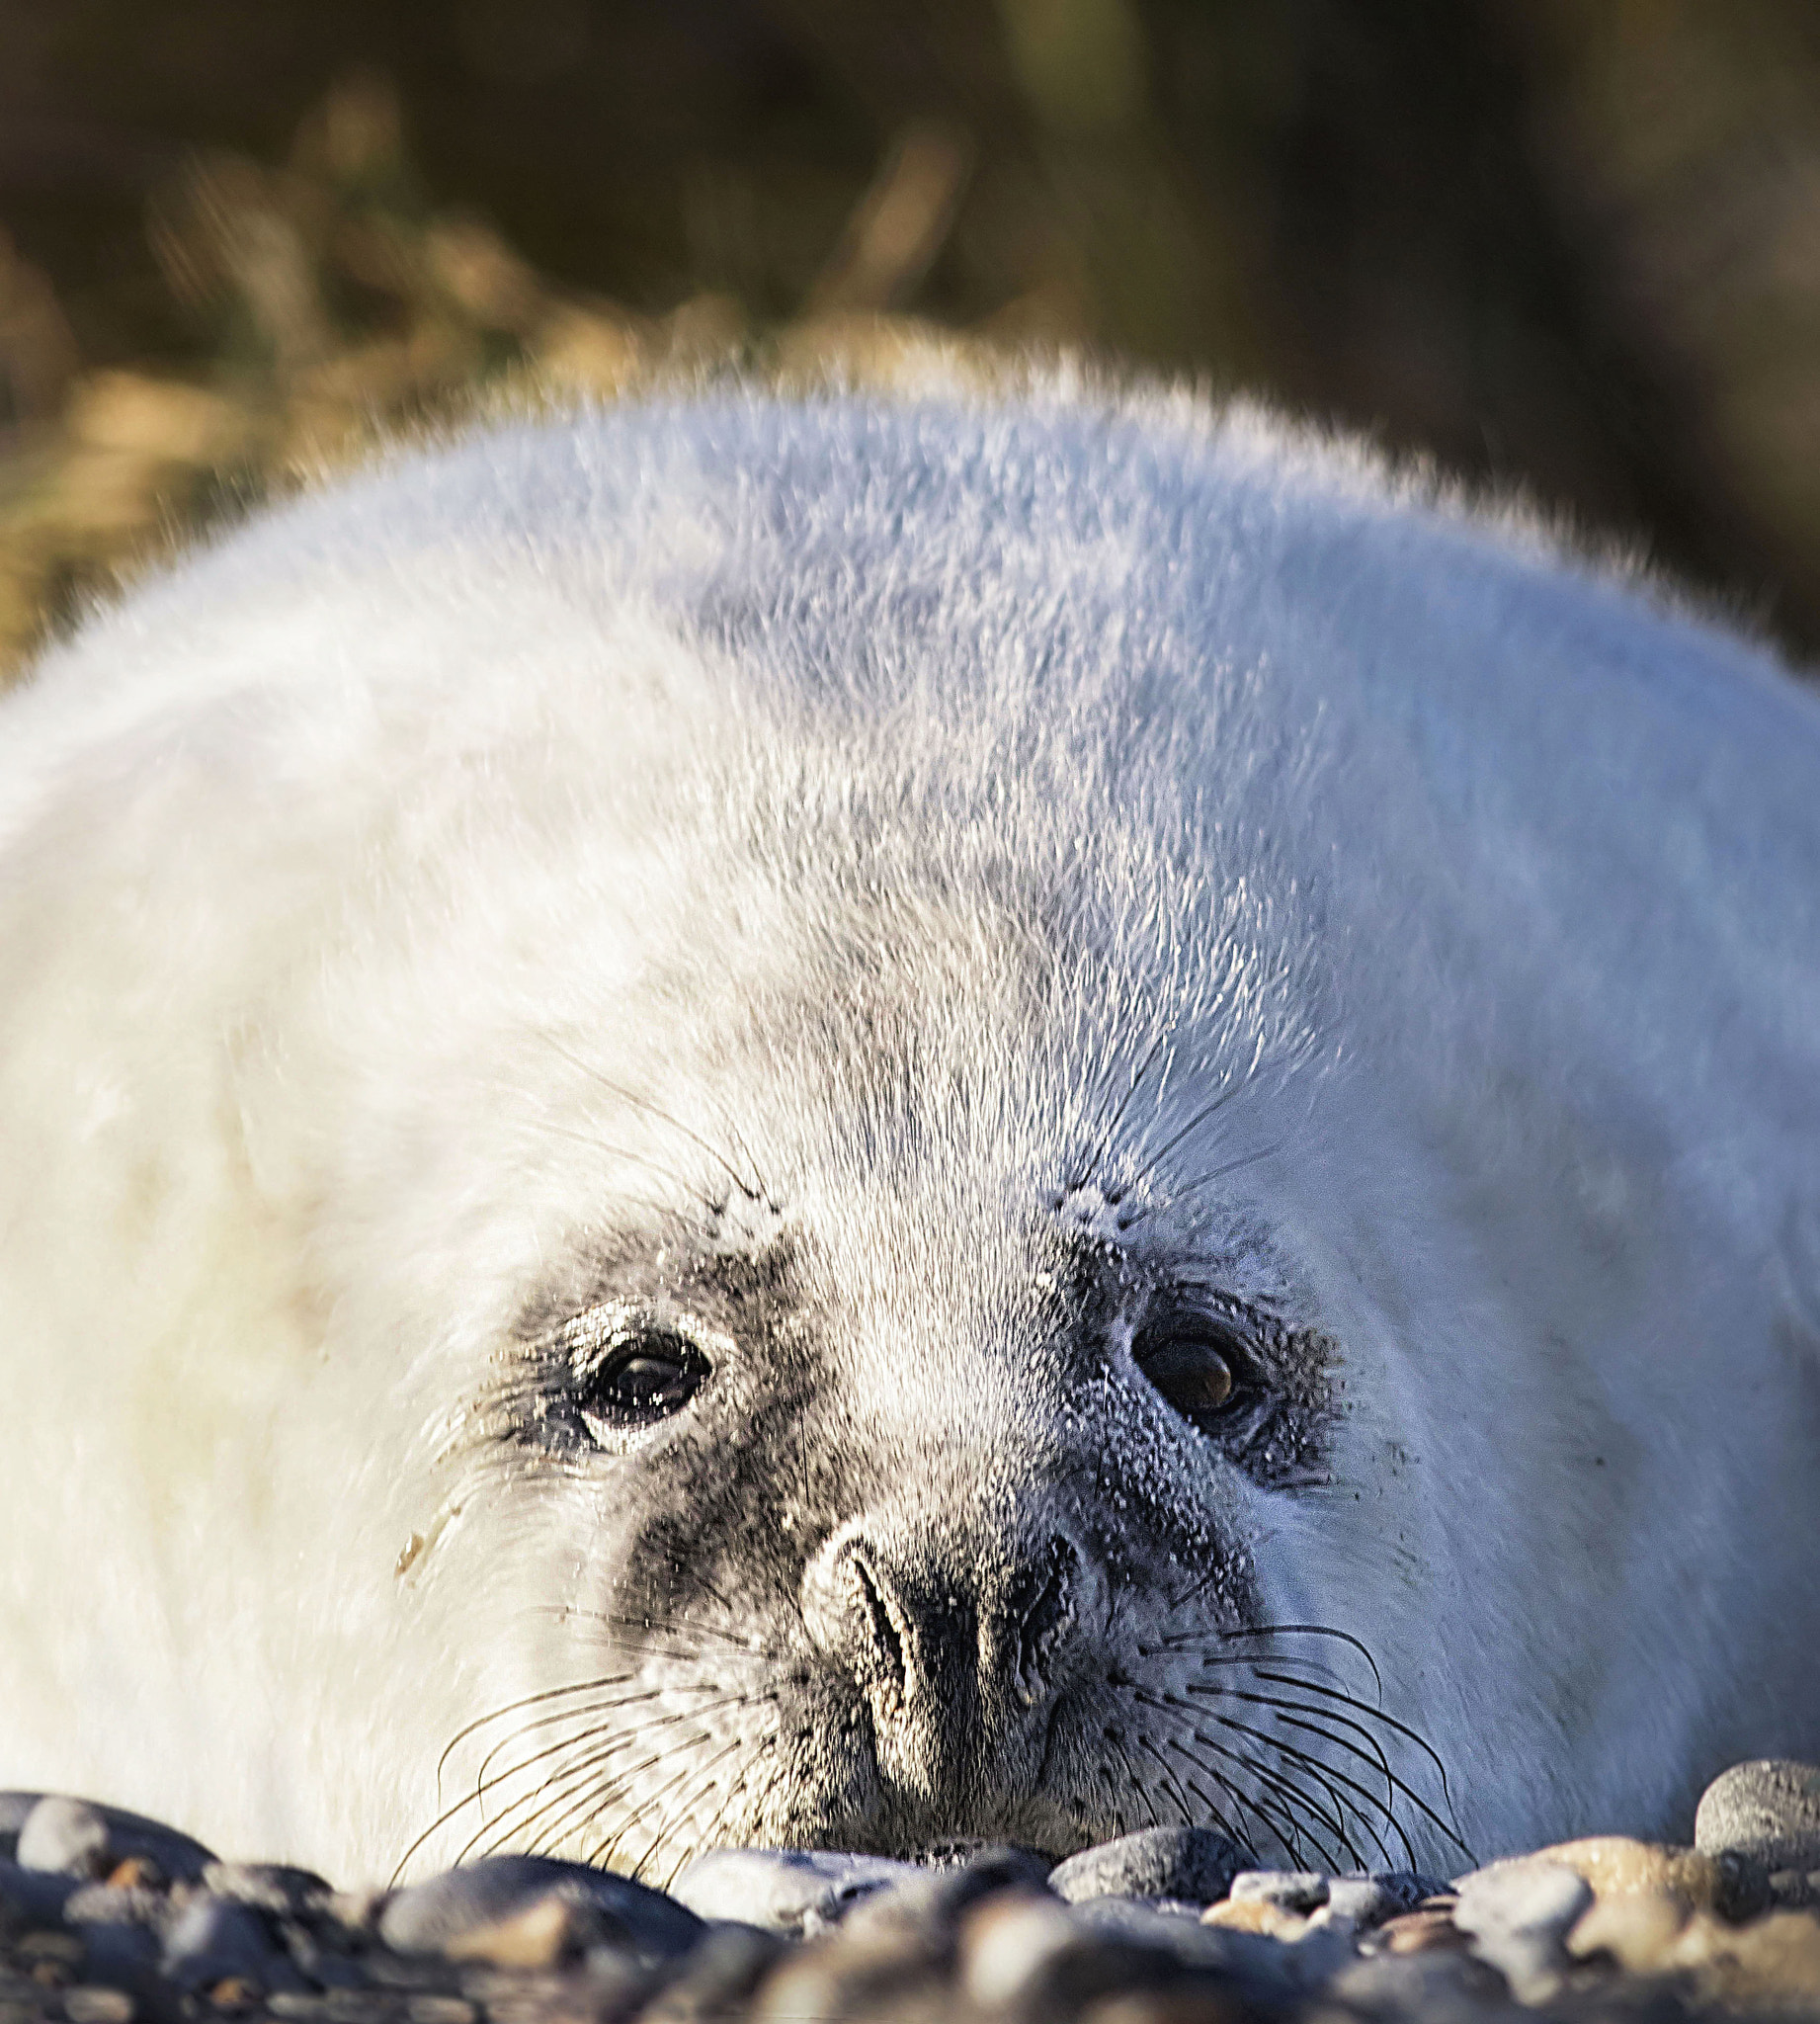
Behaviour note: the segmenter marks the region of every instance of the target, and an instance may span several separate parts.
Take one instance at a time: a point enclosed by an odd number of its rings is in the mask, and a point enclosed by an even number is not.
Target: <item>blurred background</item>
[[[1008,347],[1074,345],[1340,421],[1479,481],[1514,482],[1591,531],[1630,539],[1806,657],[1820,653],[1820,10],[1809,0],[0,0],[0,680],[80,598],[190,525],[357,451],[374,429],[437,415],[521,380],[614,396],[648,376],[734,358],[766,372],[890,379],[941,347],[984,371]]]

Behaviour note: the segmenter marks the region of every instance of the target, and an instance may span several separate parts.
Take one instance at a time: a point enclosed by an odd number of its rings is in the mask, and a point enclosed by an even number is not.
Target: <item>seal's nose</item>
[[[1080,1554],[1059,1532],[1013,1544],[945,1539],[923,1530],[899,1534],[862,1520],[843,1528],[811,1559],[803,1578],[803,1613],[812,1638],[825,1657],[854,1680],[870,1707],[881,1770],[925,1791],[986,1764],[1002,1780],[1034,1719],[1052,1697],[1056,1663],[1075,1618]]]

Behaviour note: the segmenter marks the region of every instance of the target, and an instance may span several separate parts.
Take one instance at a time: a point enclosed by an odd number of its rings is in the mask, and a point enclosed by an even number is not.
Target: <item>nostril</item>
[[[906,1698],[911,1685],[911,1663],[905,1625],[888,1587],[863,1549],[853,1547],[846,1558],[868,1670],[873,1674],[875,1683]]]
[[[1071,1543],[1058,1535],[1053,1538],[1042,1560],[1029,1572],[1026,1589],[1013,1603],[1017,1629],[1014,1674],[1019,1697],[1029,1706],[1041,1694],[1053,1652],[1073,1623],[1075,1614],[1073,1594],[1080,1557]]]

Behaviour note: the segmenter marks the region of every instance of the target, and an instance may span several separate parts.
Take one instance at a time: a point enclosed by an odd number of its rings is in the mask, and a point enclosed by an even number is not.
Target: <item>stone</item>
[[[54,1873],[25,1869],[10,1861],[0,1859],[0,1907],[8,1907],[27,1919],[38,1922],[54,1922],[61,1918],[63,1905],[79,1885],[79,1880]]]
[[[728,1923],[712,1925],[661,1992],[639,2013],[639,2024],[703,2024],[737,2015],[785,1951],[785,1942],[777,1935],[748,1924]]]
[[[1336,1878],[1328,1880],[1326,1901],[1314,1914],[1315,1923],[1343,1925],[1358,1931],[1372,1930],[1391,1918],[1412,1909],[1422,1895],[1418,1880],[1398,1875]]]
[[[48,1795],[34,1805],[19,1830],[15,1859],[22,1869],[92,1879],[102,1878],[118,1857],[112,1853],[109,1826],[101,1812],[83,1801]]]
[[[920,1865],[891,1858],[818,1850],[715,1849],[690,1862],[671,1886],[671,1897],[703,1919],[737,1920],[774,1931],[812,1935],[839,1921],[862,1899],[891,1886],[912,1884],[930,1874]]]
[[[1675,1895],[1667,1892],[1637,1892],[1599,1898],[1577,1922],[1567,1938],[1568,1951],[1577,1959],[1588,1959],[1604,1954],[1628,1973],[1647,1974],[1659,1971],[1690,1918],[1689,1906]]]
[[[1788,1760],[1757,1760],[1733,1766],[1710,1783],[1699,1801],[1695,1823],[1695,1848],[1708,1856],[1736,1850],[1756,1858],[1767,1871],[1820,1871],[1820,1766]]]
[[[1776,1911],[1738,1928],[1705,1913],[1696,1913],[1668,1956],[1671,1966],[1696,1972],[1705,1992],[1732,2006],[1771,2006],[1797,2014],[1813,2014],[1820,1985],[1820,1918],[1802,1911]]]
[[[1174,1951],[1074,1916],[1060,1900],[1044,1893],[1001,1893],[973,1907],[963,1922],[959,1952],[959,1986],[976,2009],[1032,2020],[1067,2015],[1098,1996],[1160,1986],[1180,1978],[1182,1964]]]
[[[1047,1875],[1048,1888],[1066,1902],[1077,1902],[1100,1897],[1162,1898],[1205,1905],[1224,1898],[1245,1857],[1230,1839],[1207,1828],[1183,1826],[1147,1828],[1084,1850],[1064,1860]]]
[[[194,1991],[229,1979],[241,1980],[262,1989],[301,1987],[301,1980],[278,1950],[262,1918],[246,1907],[200,1894],[177,1911],[164,1935],[162,1972],[182,1989]]]
[[[691,1910],[665,1895],[611,1872],[543,1857],[512,1855],[486,1858],[394,1893],[377,1912],[377,1934],[384,1944],[402,1954],[450,1954],[453,1944],[480,1929],[502,1925],[552,1892],[560,1892],[572,1906],[592,1913],[591,1937],[646,1960],[671,1960],[687,1953],[703,1935],[703,1921]]]
[[[1195,1921],[1155,1911],[1136,1900],[1111,1898],[1091,1900],[1072,1908],[1075,1920],[1103,1934],[1171,1955],[1181,1969],[1231,1978],[1243,1983],[1263,2001],[1275,2000],[1292,1990],[1316,1986],[1353,1954],[1350,1938],[1338,1932],[1297,1933],[1294,1946],[1242,1929],[1225,1929],[1210,1921],[1216,1905]]]
[[[1259,1934],[1285,1941],[1298,1940],[1311,1923],[1307,1916],[1263,1898],[1230,1898],[1206,1908],[1201,1915],[1202,1924],[1223,1930]]]
[[[1797,1869],[1779,1869],[1769,1874],[1764,1881],[1765,1903],[1758,1908],[1820,1908],[1820,1868],[1804,1873]],[[1726,1906],[1728,1915],[1737,1916]]]
[[[1329,1896],[1329,1879],[1317,1873],[1253,1870],[1236,1873],[1231,1882],[1229,1896],[1235,1901],[1258,1901],[1273,1904],[1286,1911],[1308,1914],[1326,1903]]]
[[[1548,1846],[1529,1856],[1510,1859],[1511,1863],[1543,1862],[1567,1869],[1582,1878],[1600,1898],[1640,1893],[1670,1892],[1692,1908],[1713,1909],[1724,1896],[1725,1884],[1718,1864],[1711,1857],[1693,1850],[1645,1842],[1622,1836],[1591,1836]],[[1478,1875],[1511,1866],[1500,1862]]]
[[[142,1889],[124,1889],[111,1883],[79,1885],[64,1902],[62,1918],[71,1925],[104,1924],[154,1926],[162,1924],[170,1910],[170,1900],[163,1893]]]
[[[842,1929],[861,1934],[889,1928],[920,1933],[928,1943],[932,1959],[945,1958],[958,1919],[970,1906],[999,1892],[1011,1890],[1046,1895],[1050,1865],[1033,1852],[1009,1846],[987,1846],[971,1852],[963,1862],[937,1869],[919,1869],[913,1877],[869,1894],[841,1911]]]
[[[1461,1950],[1468,1945],[1467,1937],[1454,1924],[1450,1909],[1420,1908],[1388,1920],[1377,1932],[1385,1951],[1397,1955],[1425,1952],[1439,1948]]]
[[[1190,1984],[1150,1990],[1121,1992],[1097,1999],[1079,2013],[1078,2024],[1245,2024],[1251,2014],[1233,1991],[1202,1984]]]
[[[156,1821],[119,1808],[58,1796],[0,1793],[0,1822],[17,1818],[19,1842],[12,1857],[24,1867],[53,1870],[59,1866],[41,1859],[72,1831],[96,1849],[99,1867],[63,1873],[105,1878],[120,1864],[136,1859],[155,1867],[158,1882],[196,1882],[214,1857],[205,1845]],[[105,1836],[97,1845],[93,1821],[101,1821]],[[19,1852],[24,1847],[32,1860]]]
[[[785,1952],[759,1986],[749,2012],[750,2024],[799,2024],[808,2019],[851,2019],[886,2013],[940,2014],[941,1973],[932,1967],[919,1936],[910,1932],[879,1931],[857,1938],[837,1929]],[[916,2005],[926,1999],[923,2012]]]
[[[133,1997],[124,1990],[102,1985],[78,1984],[65,1989],[62,1997],[64,2012],[70,2024],[131,2024],[136,2012]]]
[[[1521,2002],[1544,2002],[1560,1988],[1568,1962],[1564,1939],[1596,1896],[1593,1887],[1576,1871],[1539,1855],[1496,1863],[1460,1880],[1452,1917],[1455,1927],[1468,1936],[1474,1954],[1499,1970]]]
[[[275,1915],[297,1917],[328,1907],[334,1896],[331,1885],[309,1870],[281,1865],[210,1862],[204,1869],[201,1881],[209,1894]]]
[[[469,1927],[447,1938],[441,1950],[447,1959],[459,1962],[478,1961],[497,1968],[548,1969],[579,1957],[600,1933],[590,1911],[558,1887],[527,1901],[502,1918]]]
[[[1388,2020],[1419,2020],[1422,2024],[1529,2024],[1530,2014],[1510,2001],[1497,1969],[1464,1951],[1434,1950],[1402,1955],[1383,1953],[1355,1961],[1335,1975],[1326,1992],[1349,2006],[1342,2015],[1350,2020],[1362,2012],[1368,2018]],[[1330,2013],[1324,2013],[1320,2024],[1329,2024]]]

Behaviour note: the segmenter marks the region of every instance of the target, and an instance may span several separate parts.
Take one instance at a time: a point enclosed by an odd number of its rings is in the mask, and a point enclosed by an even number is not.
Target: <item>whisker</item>
[[[741,1194],[753,1202],[762,1199],[760,1188],[748,1182],[720,1149],[661,1106],[614,1081],[594,1065],[576,1054],[545,1029],[538,1034],[554,1051],[602,1088],[674,1129],[719,1165]]]
[[[1327,1765],[1292,1745],[1233,1717],[1208,1711],[1209,1718],[1218,1724],[1265,1743],[1280,1754],[1300,1765],[1327,1788],[1329,1780],[1343,1787],[1379,1814],[1401,1841],[1408,1866],[1413,1871],[1417,1866],[1414,1848],[1393,1811],[1365,1787],[1331,1765]],[[1356,1806],[1354,1810],[1368,1832],[1374,1832],[1367,1817]]]
[[[1344,1827],[1345,1805],[1315,1769],[1314,1775],[1333,1804],[1334,1812],[1329,1815],[1283,1772],[1259,1763],[1246,1752],[1231,1750],[1192,1726],[1191,1732],[1197,1740],[1239,1763],[1261,1782],[1269,1784],[1272,1790],[1286,1793],[1308,1810],[1326,1830],[1335,1837],[1336,1844],[1358,1858]],[[1199,1712],[1170,1696],[1162,1699],[1149,1704],[1176,1713],[1191,1725],[1200,1718]]]
[[[1307,1867],[1308,1853],[1291,1808],[1280,1807],[1265,1794],[1248,1794],[1200,1757],[1176,1736],[1165,1736],[1165,1746],[1175,1750],[1219,1785],[1236,1806],[1255,1815],[1274,1841],[1295,1865]],[[1191,1735],[1222,1757],[1258,1774],[1243,1756],[1193,1729]],[[1252,1846],[1247,1836],[1243,1845]]]
[[[687,1827],[690,1813],[704,1793],[713,1789],[711,1773],[727,1756],[745,1745],[745,1738],[735,1735],[699,1767],[700,1775],[693,1786],[689,1786],[671,1811],[677,1827]],[[645,1868],[669,1837],[670,1829],[661,1828],[628,1873],[635,1882],[640,1879]]]
[[[605,1676],[568,1686],[546,1689],[524,1697],[471,1722],[458,1730],[439,1757],[437,1769],[438,1800],[440,1805],[442,1780],[450,1757],[460,1743],[479,1730],[524,1710],[558,1698],[591,1692],[631,1682],[638,1676],[630,1673]]]
[[[1261,1162],[1282,1151],[1285,1141],[1279,1139],[1251,1152],[1228,1161],[1200,1175],[1191,1182],[1170,1192],[1166,1200],[1172,1209],[1200,1190],[1247,1167]]]
[[[1097,1173],[1115,1139],[1131,1104],[1170,1038],[1169,1030],[1165,1030],[1155,1040],[1111,1116],[1106,1122],[1092,1150],[1081,1164],[1082,1178],[1091,1178]]]
[[[1423,1752],[1436,1771],[1449,1814],[1454,1813],[1445,1765],[1431,1745],[1416,1731],[1379,1709],[1374,1709],[1339,1689],[1273,1673],[1254,1668],[1254,1677],[1315,1693],[1349,1707],[1393,1730]],[[1472,1852],[1453,1828],[1443,1825],[1442,1830],[1464,1855],[1473,1860]]]
[[[689,1710],[673,1710],[615,1732],[565,1765],[559,1774],[533,1788],[478,1830],[456,1860],[462,1860],[482,1840],[491,1835],[490,1852],[497,1852],[508,1838],[530,1832],[553,1808],[564,1806],[579,1784],[585,1786],[601,1766],[657,1732],[716,1712],[720,1706],[737,1705],[737,1696],[726,1701]],[[574,1746],[570,1743],[540,1754],[530,1762],[542,1761],[542,1757]],[[534,1810],[524,1815],[527,1806]]]
[[[1257,1860],[1257,1850],[1252,1846],[1248,1836],[1243,1836],[1214,1804],[1198,1786],[1190,1788],[1195,1792],[1195,1796],[1212,1816],[1227,1839],[1236,1848],[1242,1848],[1253,1861]],[[1138,1747],[1148,1751],[1164,1769],[1164,1773],[1168,1773],[1168,1763],[1149,1736],[1138,1736]],[[1197,1825],[1197,1821],[1190,1820],[1188,1825]],[[1195,1763],[1195,1759],[1191,1759],[1191,1763]],[[1214,1783],[1218,1783],[1218,1779],[1214,1779]],[[1227,1794],[1227,1798],[1231,1798],[1231,1794]]]

